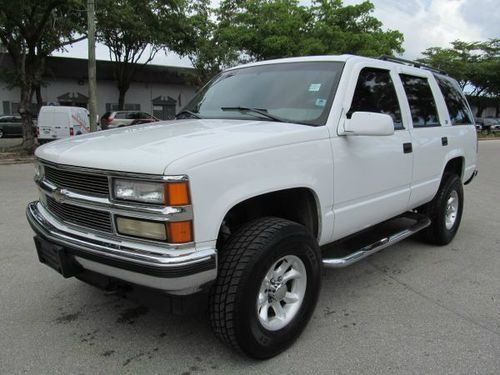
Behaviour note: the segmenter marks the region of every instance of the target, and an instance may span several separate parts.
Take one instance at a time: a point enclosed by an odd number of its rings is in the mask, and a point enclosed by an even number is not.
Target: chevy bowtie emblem
[[[62,203],[64,202],[66,197],[62,189],[55,189],[52,194],[52,198],[58,203]]]

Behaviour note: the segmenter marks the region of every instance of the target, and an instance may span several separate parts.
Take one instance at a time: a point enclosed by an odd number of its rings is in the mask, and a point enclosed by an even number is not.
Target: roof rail
[[[437,69],[432,67],[428,65],[423,64],[419,62],[414,61],[387,55],[382,55],[377,58],[377,59],[385,61],[393,62],[406,65],[431,71],[435,73],[443,74],[444,75],[448,75],[448,73],[442,70]]]

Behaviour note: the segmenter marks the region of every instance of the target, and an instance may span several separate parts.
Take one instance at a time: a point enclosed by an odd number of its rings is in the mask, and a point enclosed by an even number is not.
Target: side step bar
[[[426,228],[431,224],[431,220],[426,216],[414,213],[415,212],[409,212],[400,216],[400,218],[408,218],[416,221],[415,223],[408,227],[393,234],[388,235],[377,241],[361,248],[341,258],[323,258],[322,261],[325,268],[341,268],[349,266],[383,249],[401,241]]]

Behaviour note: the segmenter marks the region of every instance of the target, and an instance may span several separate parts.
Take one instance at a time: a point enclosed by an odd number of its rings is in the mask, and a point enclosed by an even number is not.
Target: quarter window
[[[413,76],[404,74],[400,75],[410,108],[413,122],[413,127],[419,127],[440,126],[436,103],[433,96],[432,91],[426,78]]]
[[[375,68],[364,68],[360,72],[349,113],[349,115],[357,111],[372,112],[391,115],[396,130],[403,129],[401,112],[395,88],[389,71]]]
[[[446,77],[436,75],[435,77],[442,93],[450,116],[451,124],[454,125],[460,125],[473,124],[472,117],[465,98],[456,82]]]

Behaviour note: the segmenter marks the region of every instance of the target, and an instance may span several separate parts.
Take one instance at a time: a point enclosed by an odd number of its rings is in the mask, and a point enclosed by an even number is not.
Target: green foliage
[[[185,25],[185,14],[187,3],[183,0],[100,0],[97,7],[97,40],[108,47],[111,60],[115,62],[114,67],[114,72],[119,92],[119,107],[123,108],[126,93],[129,87],[137,68],[137,64],[141,62],[145,64],[149,63],[160,49],[165,48],[180,53],[186,48],[185,43],[188,31]]]
[[[189,14],[190,26],[196,38],[191,41],[191,48],[186,53],[190,58],[203,81],[212,76],[224,67],[244,62],[295,56],[337,54],[349,53],[370,56],[398,53],[402,52],[403,35],[397,31],[383,31],[381,22],[371,15],[374,8],[373,4],[367,1],[354,5],[344,6],[342,0],[315,0],[308,6],[304,6],[297,0],[223,0],[217,10],[209,9],[209,0],[192,0]]]
[[[319,54],[337,54],[348,53],[372,56],[397,52],[402,52],[403,35],[396,31],[383,31],[381,22],[371,15],[375,6],[369,1],[354,5],[344,6],[342,0],[316,0],[309,6],[303,6],[296,0],[226,0],[221,3],[219,14],[219,25],[221,38],[226,41],[243,54],[242,60],[260,60],[273,58]]]
[[[214,11],[210,6],[210,0],[192,0],[189,5],[187,14],[186,25],[186,29],[189,30],[184,41],[184,55],[188,56],[196,71],[196,75],[192,83],[197,86],[201,86],[222,69],[231,65],[236,61],[237,56],[234,50],[229,46],[227,42],[221,41],[218,25],[214,20],[215,16]]]
[[[477,106],[478,110],[477,116],[480,117],[482,110],[489,101],[481,98],[494,98],[498,102],[500,99],[500,39],[492,39],[482,42],[474,42],[454,41],[449,48],[433,47],[426,50],[422,53],[424,57],[418,61],[436,68],[445,71],[453,77],[458,80],[462,88],[471,90],[470,97],[471,101]]]
[[[14,64],[14,70],[3,73],[2,77],[11,86],[19,86],[21,94],[19,106],[19,111],[23,119],[23,144],[26,151],[31,151],[33,147],[31,104],[34,92],[42,83],[46,57],[56,50],[62,50],[68,45],[85,38],[85,25],[84,0],[24,0],[20,1],[0,0],[0,42],[11,58]]]

